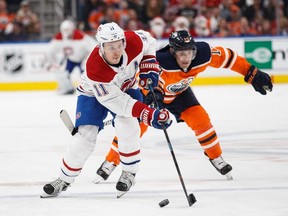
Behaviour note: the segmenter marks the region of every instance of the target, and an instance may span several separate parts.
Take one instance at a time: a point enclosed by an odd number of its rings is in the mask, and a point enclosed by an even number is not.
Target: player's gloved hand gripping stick
[[[180,181],[186,197],[188,202],[189,206],[192,206],[196,201],[196,199],[193,193],[192,193],[188,195],[184,182],[182,175],[180,171],[180,169],[177,162],[176,157],[174,153],[173,148],[171,143],[165,126],[163,122],[162,124],[162,128],[164,132],[167,142],[170,151],[176,168]],[[154,101],[155,104],[157,109],[159,108],[158,102],[156,98],[154,90],[152,85],[148,85],[149,87],[149,89],[152,94]]]

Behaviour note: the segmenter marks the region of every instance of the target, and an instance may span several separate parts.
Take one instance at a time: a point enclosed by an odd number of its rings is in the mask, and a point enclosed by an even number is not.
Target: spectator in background
[[[254,36],[258,33],[252,28],[251,28],[248,22],[248,19],[246,17],[242,16],[240,19],[240,31],[239,36]]]
[[[249,21],[249,19],[247,18],[251,27],[256,30],[257,36],[261,36],[263,31],[263,20],[264,20],[263,16],[262,11],[258,10],[256,14],[254,16],[253,20]]]
[[[135,30],[144,29],[144,26],[142,22],[138,19],[138,15],[134,9],[129,9],[128,12],[128,16],[129,18],[124,25],[124,29],[127,30],[133,30],[133,31]]]
[[[190,24],[188,19],[184,16],[177,16],[172,25],[173,27],[173,31],[185,30],[189,32],[190,30]]]
[[[264,19],[263,20],[261,23],[262,24],[261,35],[265,36],[269,36],[276,35],[275,28],[272,28],[272,26],[270,20]]]
[[[265,6],[264,4],[263,11],[263,17],[268,20],[272,21],[276,21],[276,1],[278,0],[267,0],[267,4]]]
[[[228,23],[226,19],[224,18],[222,18],[219,22],[218,28],[214,34],[213,36],[216,37],[226,37],[230,36],[230,32]]]
[[[144,0],[144,4],[142,8],[141,19],[142,22],[148,27],[149,27],[149,21],[156,17],[161,17],[165,10],[165,5],[164,1],[152,0]]]
[[[222,19],[224,19],[229,22],[231,19],[231,9],[230,11],[232,4],[233,6],[233,0],[222,0],[220,6],[219,4],[220,10],[220,15]]]
[[[12,14],[8,12],[7,7],[6,1],[4,0],[0,0],[0,32],[2,32],[3,33],[8,23],[12,23],[15,17],[15,14],[12,13]]]
[[[167,28],[168,28],[172,27],[173,29],[173,23],[177,17],[178,16],[177,14],[178,10],[178,6],[174,4],[171,5],[171,2],[170,2],[165,11],[164,16],[163,16],[165,21],[166,21]]]
[[[30,8],[29,1],[25,0],[23,1],[22,1],[20,5],[20,9],[17,11],[15,19],[18,21],[16,22],[21,22],[24,28],[22,29],[28,34],[29,38],[30,39],[34,39],[39,38],[40,34],[40,21],[38,15],[31,10]]]
[[[195,36],[198,37],[207,37],[211,36],[211,34],[208,21],[206,17],[202,15],[198,15],[194,20],[194,26]]]
[[[288,18],[283,16],[279,19],[279,35],[286,36],[288,36]]]
[[[128,21],[125,26],[124,29],[127,30],[136,31],[134,30],[139,30],[138,24],[137,21],[133,20],[128,20]]]
[[[167,32],[166,29],[166,24],[164,20],[160,17],[154,17],[149,23],[150,29],[150,33],[154,38],[158,39],[169,38],[169,36],[171,32]]]
[[[221,20],[220,9],[219,5],[216,3],[221,3],[219,2],[213,2],[213,1],[208,4],[207,2],[207,7],[202,12],[208,20],[211,33],[211,35],[215,34],[218,29],[220,20]]]
[[[173,29],[172,27],[171,33],[173,31],[185,30],[189,32],[192,36],[195,36],[195,31],[190,28],[190,24],[188,18],[187,18],[184,16],[179,16],[177,17],[176,18],[172,24]]]
[[[104,16],[105,10],[107,6],[104,2],[101,1],[101,4],[100,2],[98,7],[97,5],[90,13],[88,18],[88,22],[91,30],[95,35],[97,29],[100,24],[100,19]],[[96,4],[97,0],[93,0],[94,4]]]
[[[110,6],[106,6],[103,11],[103,15],[99,18],[99,25],[102,24],[108,23],[111,22],[119,23],[119,14],[116,13],[116,9],[114,7]]]
[[[268,3],[264,5],[263,12],[263,18],[268,21],[269,21],[269,24],[266,24],[271,26],[271,31],[272,35],[276,35],[277,32],[276,31],[277,25],[276,20],[277,16],[276,15],[277,5],[276,0],[268,0],[266,2]],[[280,9],[278,13],[279,19],[281,15]],[[280,5],[280,0],[278,4]],[[262,23],[265,24],[265,23],[266,22]]]
[[[92,31],[91,34],[94,33],[93,30],[93,29],[97,29],[98,25],[98,21],[99,17],[98,13],[103,11],[103,7],[104,8],[106,4],[101,0],[84,0],[84,5],[81,7],[83,11],[80,11],[81,15],[82,13],[82,18],[81,23],[82,22],[84,27],[83,28],[84,31],[88,32]]]
[[[141,0],[127,0],[129,10],[130,9],[132,9],[136,11],[136,14],[138,14],[138,18],[140,19],[142,11],[143,3],[143,1]]]
[[[127,1],[123,0],[124,1],[120,1],[119,6],[119,8],[117,10],[117,14],[119,21],[119,26],[123,28],[124,28],[127,22],[130,18],[129,10],[130,12],[129,6]]]
[[[177,12],[177,16],[184,16],[188,19],[190,23],[193,23],[195,18],[196,17],[198,13],[197,8],[198,5],[196,3],[198,2],[195,0],[179,0],[179,3]]]
[[[231,18],[228,23],[229,23],[229,27],[231,36],[236,36],[240,35],[241,31],[240,23],[241,13],[240,8],[236,5],[232,4],[234,5],[231,5],[230,10]]]
[[[13,21],[13,22],[8,24],[5,29],[3,33],[2,34],[2,39],[3,41],[12,42],[23,42],[27,40],[28,40],[28,34],[24,31],[24,27],[22,23],[17,21]]]
[[[256,21],[254,20],[260,17],[258,16],[262,16],[263,10],[263,5],[261,0],[254,0],[252,5],[248,6],[244,12],[243,13],[244,16],[248,19],[249,23],[254,22],[252,21]]]
[[[284,13],[281,9],[278,15],[279,17],[279,25],[278,34],[284,36],[288,36],[288,18],[284,16]]]

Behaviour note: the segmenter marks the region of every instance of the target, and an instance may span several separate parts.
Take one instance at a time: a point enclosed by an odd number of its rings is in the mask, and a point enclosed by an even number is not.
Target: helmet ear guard
[[[100,45],[101,50],[103,48],[103,44],[107,42],[111,42],[121,40],[123,40],[125,46],[125,39],[124,30],[118,26],[119,25],[114,22],[109,23],[103,24],[102,24],[98,27],[97,32],[95,36],[97,41]]]
[[[174,56],[176,51],[188,50],[192,50],[193,53],[192,60],[195,58],[197,52],[197,48],[195,44],[195,42],[193,38],[188,31],[184,30],[178,30],[180,31],[175,31],[170,34],[169,41],[170,51]]]

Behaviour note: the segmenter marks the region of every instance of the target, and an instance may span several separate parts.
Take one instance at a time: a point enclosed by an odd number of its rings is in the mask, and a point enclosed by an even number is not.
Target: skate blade
[[[129,191],[122,191],[117,194],[117,199],[121,198],[121,197],[127,193]]]
[[[96,184],[100,184],[98,183],[105,181],[101,176],[97,175],[95,178],[95,179],[92,180],[92,183]]]
[[[40,198],[46,198],[57,197],[54,195],[50,195],[44,192],[42,193],[44,194],[40,195]]]
[[[227,173],[226,176],[227,180],[233,180],[233,178],[231,174],[229,173]]]

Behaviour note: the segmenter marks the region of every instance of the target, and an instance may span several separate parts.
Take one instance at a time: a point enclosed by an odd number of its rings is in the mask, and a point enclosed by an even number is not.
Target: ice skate
[[[117,198],[119,198],[123,196],[124,194],[130,190],[131,186],[135,185],[135,174],[126,171],[122,171],[122,173],[116,185],[116,189],[119,191],[120,191],[117,196]]]
[[[66,191],[68,187],[70,184],[66,182],[65,182],[59,178],[55,180],[54,181],[47,184],[43,187],[44,193],[39,197],[44,198],[55,197],[59,195],[62,191]]]
[[[232,166],[230,164],[226,163],[222,157],[223,156],[219,156],[218,158],[213,159],[209,159],[211,163],[216,169],[220,174],[221,172],[221,174],[226,176],[228,180],[232,180],[233,178],[230,173],[231,169],[232,171]]]
[[[113,163],[106,160],[105,160],[98,169],[96,173],[96,177],[95,178],[92,182],[96,184],[97,184],[103,181],[106,181],[110,175],[116,167],[117,166],[113,164]]]

